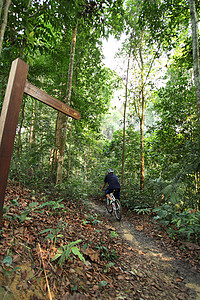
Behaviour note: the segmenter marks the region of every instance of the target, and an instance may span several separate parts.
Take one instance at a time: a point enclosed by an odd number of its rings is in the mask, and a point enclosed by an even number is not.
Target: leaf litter
[[[161,299],[198,299],[198,294],[190,287],[186,286],[182,276],[174,271],[173,276],[167,276],[170,267],[175,269],[175,266],[159,264],[159,253],[153,257],[148,255],[149,249],[129,241],[125,237],[123,231],[125,226],[128,231],[130,224],[134,223],[137,233],[142,235],[145,230],[149,233],[156,230],[144,216],[135,218],[135,214],[124,214],[122,220],[119,224],[113,217],[106,214],[105,207],[98,201],[99,211],[86,205],[79,200],[64,199],[60,201],[58,194],[52,195],[36,194],[32,196],[32,191],[18,186],[10,182],[7,189],[2,237],[0,241],[0,253],[1,259],[0,276],[1,282],[0,299],[26,299],[34,300],[47,299]],[[199,267],[191,253],[189,260],[194,262],[195,272],[199,271]],[[166,237],[162,240],[167,245],[171,245]],[[57,255],[58,259],[53,259]]]

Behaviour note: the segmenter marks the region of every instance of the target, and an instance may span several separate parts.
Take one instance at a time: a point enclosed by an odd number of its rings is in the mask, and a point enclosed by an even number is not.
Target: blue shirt
[[[109,187],[108,185],[108,189],[120,189],[120,184],[116,175],[112,173],[110,173],[106,175],[104,181],[106,183],[108,183]]]

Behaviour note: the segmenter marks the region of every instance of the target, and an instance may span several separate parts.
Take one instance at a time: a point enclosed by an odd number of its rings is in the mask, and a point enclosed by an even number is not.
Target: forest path
[[[182,259],[177,258],[175,254],[169,250],[163,249],[168,245],[161,245],[165,243],[162,241],[159,242],[143,231],[143,227],[146,224],[142,221],[143,217],[141,215],[141,222],[144,224],[134,224],[134,222],[131,222],[126,213],[123,213],[121,222],[116,221],[114,214],[109,214],[106,210],[105,206],[105,202],[99,201],[95,201],[91,200],[90,203],[94,211],[108,219],[108,220],[115,229],[116,233],[130,245],[136,251],[144,258],[144,263],[146,262],[151,265],[152,263],[152,270],[148,270],[151,277],[151,272],[159,272],[159,276],[161,276],[164,282],[182,282],[185,286],[190,296],[188,299],[193,299],[200,300],[200,273],[198,269],[190,263]],[[136,267],[135,266],[133,261],[131,268],[134,273],[140,276]]]

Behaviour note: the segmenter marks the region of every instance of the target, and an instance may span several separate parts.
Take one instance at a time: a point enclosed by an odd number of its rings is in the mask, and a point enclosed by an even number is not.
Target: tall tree
[[[195,6],[195,1],[193,0],[189,0],[190,13],[191,17],[192,29],[192,39],[193,59],[193,63],[194,77],[195,91],[196,95],[197,113],[198,120],[199,134],[199,146],[200,144],[200,71],[199,52],[199,46],[198,33],[199,21],[197,17],[197,14]]]
[[[127,65],[126,75],[125,92],[124,110],[123,119],[123,139],[122,156],[122,173],[121,182],[122,186],[124,182],[124,175],[125,157],[125,152],[126,144],[125,146],[126,136],[126,111],[128,99],[128,92],[129,74],[130,62],[132,50],[132,38],[131,36],[131,41],[129,53]]]
[[[64,158],[65,146],[66,140],[67,122],[68,118],[63,114],[59,112],[58,114],[57,123],[56,138],[57,158],[57,173],[56,184],[58,184],[62,183],[63,164]],[[66,104],[68,105],[70,104],[72,85],[73,70],[74,60],[75,50],[76,40],[77,26],[77,22],[73,31],[71,46],[70,61],[69,65],[68,78],[67,86],[66,99]]]
[[[131,0],[126,3],[126,27],[127,39],[126,44],[132,44],[132,53],[131,72],[132,76],[128,78],[130,83],[129,86],[132,97],[132,105],[138,118],[140,126],[140,189],[143,190],[145,177],[144,175],[145,171],[145,162],[144,155],[145,151],[144,146],[145,119],[145,109],[146,103],[148,98],[150,98],[146,91],[148,86],[152,69],[159,51],[159,47],[154,47],[154,45],[147,46],[149,42],[150,36],[148,30],[144,27],[140,28],[138,24],[138,19],[141,3],[137,1]]]
[[[4,0],[6,1],[1,0],[0,3],[0,18],[1,22],[0,37],[0,56],[1,54],[3,41],[6,28],[7,24],[8,12],[11,2],[11,0]],[[2,12],[2,7],[3,9],[3,15]]]

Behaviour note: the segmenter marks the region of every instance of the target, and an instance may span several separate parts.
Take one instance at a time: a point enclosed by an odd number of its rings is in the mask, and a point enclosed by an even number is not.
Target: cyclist
[[[106,195],[111,202],[112,200],[112,199],[110,195],[115,189],[114,194],[114,195],[116,199],[120,199],[120,185],[119,181],[117,177],[114,173],[114,170],[110,168],[109,170],[108,168],[108,173],[105,177],[103,185],[101,190],[103,190],[107,182],[108,184],[108,186],[105,192]]]

